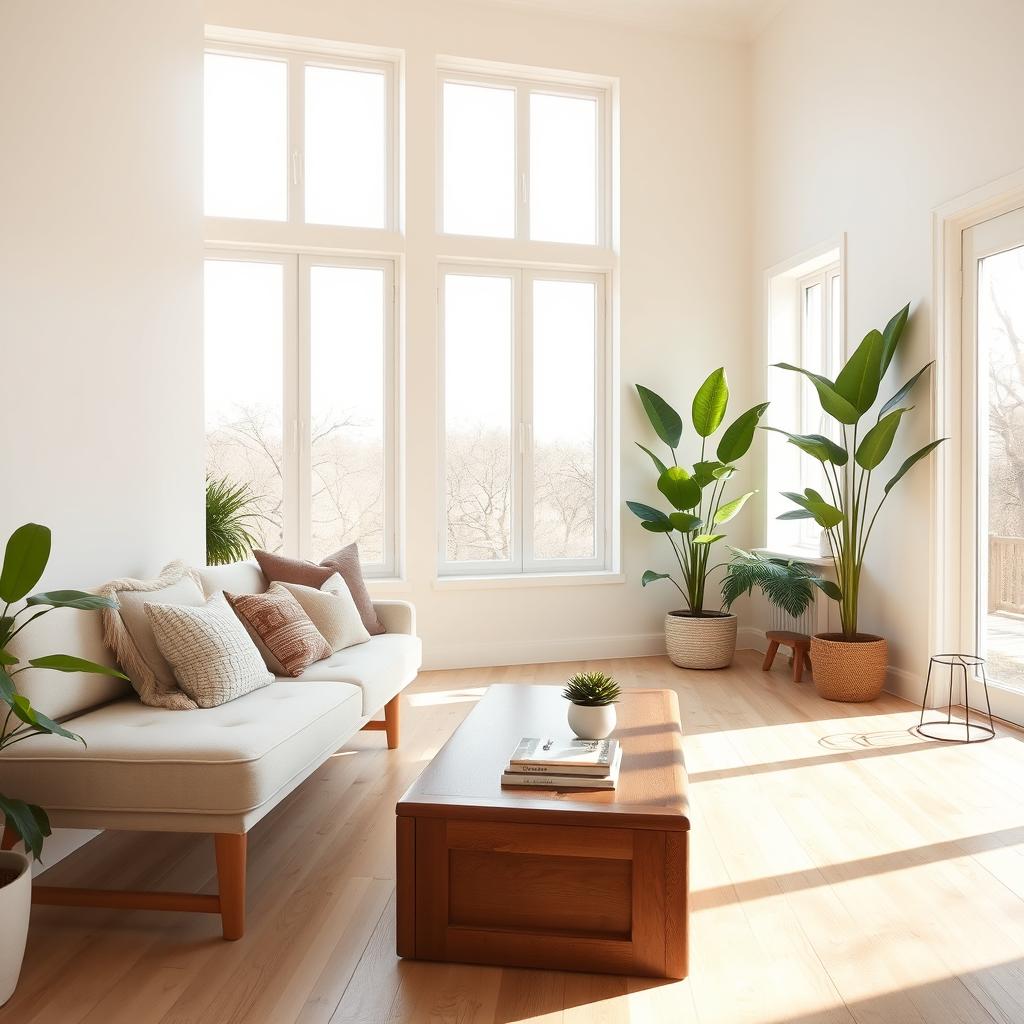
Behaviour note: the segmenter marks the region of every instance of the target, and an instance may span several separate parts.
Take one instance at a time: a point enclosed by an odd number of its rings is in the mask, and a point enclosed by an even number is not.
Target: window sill
[[[813,567],[828,567],[833,564],[831,557],[822,557],[814,548],[802,548],[794,546],[790,548],[778,547],[779,548],[764,547],[754,548],[754,553],[771,557],[782,558],[800,562]]]
[[[621,584],[627,581],[624,573],[599,570],[594,571],[547,573],[518,573],[464,576],[442,576],[434,579],[433,588],[439,590],[463,590],[546,587],[551,586],[579,586],[609,584]]]

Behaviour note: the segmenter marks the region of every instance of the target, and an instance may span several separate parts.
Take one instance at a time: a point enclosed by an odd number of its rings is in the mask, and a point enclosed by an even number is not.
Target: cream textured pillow
[[[172,562],[165,567],[157,578],[152,580],[124,579],[112,581],[100,589],[99,593],[117,600],[118,608],[104,608],[101,613],[105,643],[130,679],[142,702],[147,705],[175,710],[195,709],[197,705],[180,687],[171,666],[160,650],[144,605],[149,602],[183,606],[204,606],[205,596],[195,573],[182,562]]]
[[[348,588],[340,574],[334,573],[319,590],[293,583],[273,583],[270,590],[280,587],[286,590],[298,601],[317,629],[324,637],[334,652],[368,641],[370,637]]]
[[[201,708],[215,707],[273,682],[273,677],[264,664],[254,644],[222,594],[216,594],[201,607],[194,607],[147,603],[145,609],[161,652],[173,668],[182,690]]]
[[[257,633],[268,650],[284,669],[284,673],[296,678],[311,664],[329,657],[332,652],[330,647],[297,600],[283,586],[274,583],[265,594],[243,595],[224,594],[236,614]]]

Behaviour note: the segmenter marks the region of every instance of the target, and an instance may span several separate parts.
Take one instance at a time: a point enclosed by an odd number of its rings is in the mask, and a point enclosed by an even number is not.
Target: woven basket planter
[[[717,669],[726,667],[732,662],[736,647],[737,631],[737,616],[733,614],[714,614],[696,617],[684,612],[671,612],[665,617],[665,636],[668,656],[675,665],[690,669]]]
[[[888,645],[884,638],[869,634],[857,634],[857,640],[847,642],[841,633],[815,635],[811,637],[810,652],[814,685],[820,696],[830,700],[842,702],[865,702],[875,700],[882,691],[886,678],[888,663]]]

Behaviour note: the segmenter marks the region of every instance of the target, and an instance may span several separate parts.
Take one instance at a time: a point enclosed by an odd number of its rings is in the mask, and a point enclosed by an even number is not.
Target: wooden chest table
[[[675,693],[667,690],[625,690],[618,706],[618,726],[613,735],[624,747],[617,791],[500,788],[500,775],[512,750],[522,736],[569,736],[565,703],[557,686],[494,685],[483,698],[397,805],[397,951],[400,956],[420,959],[678,978],[687,975],[688,809],[679,712]]]

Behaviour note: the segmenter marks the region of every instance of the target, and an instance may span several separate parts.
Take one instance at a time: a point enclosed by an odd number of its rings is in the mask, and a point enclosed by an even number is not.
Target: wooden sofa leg
[[[384,708],[385,726],[387,745],[388,749],[395,749],[399,747],[400,724],[400,693],[385,704]]]
[[[245,927],[246,870],[247,834],[218,834],[214,835],[223,939],[231,941],[242,939]]]

